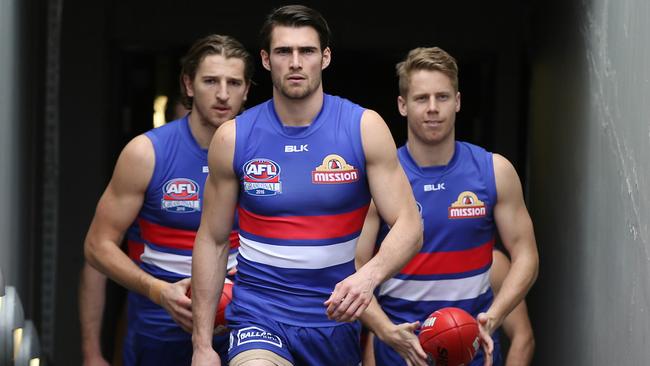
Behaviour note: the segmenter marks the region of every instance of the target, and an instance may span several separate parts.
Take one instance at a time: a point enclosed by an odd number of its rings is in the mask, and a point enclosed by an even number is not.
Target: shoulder
[[[386,123],[382,117],[375,111],[370,109],[364,109],[361,119],[362,128],[374,128],[382,126],[387,128]]]
[[[216,131],[214,135],[211,143],[211,147],[215,144],[230,144],[234,143],[236,131],[236,119],[232,119],[223,123]]]
[[[155,152],[151,140],[143,134],[134,138],[124,147],[116,164],[113,174],[113,179],[112,184],[122,187],[131,187],[135,189],[144,189],[148,184],[152,176],[155,164]]]
[[[520,180],[515,168],[509,160],[501,155],[493,152],[493,158],[494,174],[496,185],[497,193],[500,201],[506,200],[510,198],[518,197],[522,195],[522,188]]]
[[[517,174],[515,168],[509,160],[503,156],[497,153],[492,153],[492,159],[494,168],[495,178],[499,179],[500,176],[504,178],[510,176],[512,179],[512,176],[517,177]]]
[[[149,137],[144,134],[141,134],[132,139],[124,148],[120,156],[120,160],[126,160],[131,163],[141,163],[141,164],[149,162],[153,163],[154,156],[155,154],[152,141]]]
[[[363,113],[361,120],[361,133],[362,145],[367,159],[370,163],[377,157],[382,157],[388,159],[393,159],[397,162],[396,146],[391,133],[387,125],[381,116],[376,112],[367,108]]]

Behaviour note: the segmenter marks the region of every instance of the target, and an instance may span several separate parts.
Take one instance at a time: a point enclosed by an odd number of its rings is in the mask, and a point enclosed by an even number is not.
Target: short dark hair
[[[320,44],[322,50],[329,46],[331,33],[327,22],[319,12],[313,9],[303,5],[288,5],[273,10],[267,17],[260,31],[260,35],[261,49],[270,52],[271,33],[276,26],[301,27],[306,26],[314,28],[317,32],[319,36]]]
[[[250,54],[242,44],[234,38],[226,35],[212,34],[198,40],[192,45],[187,53],[181,60],[180,85],[180,96],[181,102],[187,109],[192,109],[193,98],[188,95],[183,78],[186,74],[193,81],[200,64],[207,55],[221,55],[227,58],[238,58],[242,60],[245,66],[244,73],[245,82],[249,85],[253,77],[254,69],[253,62]]]

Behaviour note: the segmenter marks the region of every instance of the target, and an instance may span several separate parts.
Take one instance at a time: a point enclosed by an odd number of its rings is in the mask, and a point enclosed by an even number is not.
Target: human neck
[[[282,124],[286,126],[293,126],[297,127],[310,125],[321,110],[324,102],[324,95],[322,86],[310,95],[301,99],[294,99],[288,98],[274,88],[273,95],[273,101],[276,112]]]
[[[208,122],[201,120],[198,113],[189,113],[188,120],[190,131],[197,143],[202,149],[208,149],[212,138],[216,130],[214,126]]]
[[[419,167],[443,166],[448,164],[451,160],[455,151],[455,140],[453,135],[451,135],[443,141],[435,144],[425,143],[413,137],[409,134],[407,142],[407,147],[410,154]]]

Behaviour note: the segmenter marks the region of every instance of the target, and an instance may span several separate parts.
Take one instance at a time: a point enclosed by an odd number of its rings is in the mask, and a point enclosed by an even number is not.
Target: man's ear
[[[192,80],[190,79],[189,75],[185,74],[183,76],[183,83],[185,87],[187,96],[192,97],[194,97],[193,84]]]
[[[331,61],[331,49],[328,47],[326,47],[323,51],[322,67],[321,69],[323,70],[328,67]]]
[[[404,117],[408,116],[407,115],[406,101],[402,96],[398,96],[397,98],[397,102],[399,113]]]
[[[263,67],[267,70],[270,71],[270,60],[269,53],[265,50],[261,50],[260,53],[261,58]]]

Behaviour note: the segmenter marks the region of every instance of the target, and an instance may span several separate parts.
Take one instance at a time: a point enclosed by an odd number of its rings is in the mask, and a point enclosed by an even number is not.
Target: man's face
[[[194,81],[185,76],[184,80],[188,96],[193,97],[193,112],[203,122],[218,128],[224,122],[234,118],[240,111],[246,99],[249,87],[244,78],[245,65],[243,60],[238,58],[226,58],[221,55],[208,55],[202,60],[197,69]]]
[[[274,88],[284,96],[290,99],[302,99],[308,97],[321,87],[322,77],[322,70],[328,66],[330,61],[330,49],[321,50],[318,33],[312,27],[292,27],[278,26],[273,29],[271,36],[270,53],[261,50],[262,61],[265,68],[270,71]]]
[[[424,143],[434,145],[454,138],[455,115],[460,109],[460,93],[455,90],[449,77],[440,71],[419,70],[411,72],[408,93],[405,98],[401,96],[398,97],[398,107],[401,115],[407,117],[408,126],[410,139],[414,138]]]

